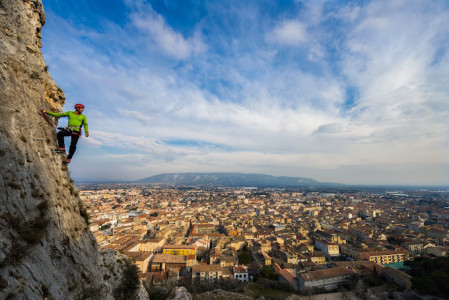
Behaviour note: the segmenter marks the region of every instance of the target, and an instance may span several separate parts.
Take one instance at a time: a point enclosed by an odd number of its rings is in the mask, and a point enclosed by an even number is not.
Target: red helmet
[[[75,104],[74,108],[76,109],[77,108],[82,108],[86,107],[82,104],[78,104],[80,103],[76,104]]]

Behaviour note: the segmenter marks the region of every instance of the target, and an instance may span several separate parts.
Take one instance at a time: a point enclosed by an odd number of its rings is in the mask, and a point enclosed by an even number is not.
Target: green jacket
[[[77,115],[75,111],[69,111],[62,113],[58,113],[48,112],[49,115],[56,117],[69,117],[68,126],[68,127],[74,131],[79,132],[81,131],[81,126],[84,125],[85,131],[87,133],[89,132],[88,127],[87,119],[85,115],[81,114]]]

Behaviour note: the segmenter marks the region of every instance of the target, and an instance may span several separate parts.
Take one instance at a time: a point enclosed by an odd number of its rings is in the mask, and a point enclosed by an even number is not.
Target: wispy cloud
[[[56,15],[50,11],[44,33],[44,53],[52,75],[66,93],[69,107],[76,102],[85,102],[92,137],[82,140],[79,154],[86,158],[73,171],[80,177],[86,177],[81,169],[88,169],[98,176],[114,177],[94,165],[123,170],[118,178],[134,178],[164,172],[187,171],[238,171],[310,177],[323,181],[377,183],[445,183],[449,160],[448,87],[445,78],[449,77],[448,4],[437,0],[431,5],[421,1],[395,2],[387,1],[336,3],[324,1],[299,1],[287,9],[259,4],[204,2],[171,13],[170,7],[159,8],[144,2],[128,2],[128,22],[109,20],[102,30]],[[183,24],[180,20],[193,10],[199,17]]]
[[[290,46],[295,46],[303,44],[307,39],[307,29],[305,25],[300,22],[296,20],[290,20],[286,21],[283,21],[282,24],[277,25],[273,30],[273,31],[268,34],[268,40],[281,44],[284,44]]]
[[[152,118],[145,114],[139,111],[136,111],[121,109],[116,110],[124,116],[122,117],[126,117],[137,120],[139,122],[143,125],[149,125],[150,121],[151,123]]]
[[[161,49],[163,53],[178,59],[185,59],[192,55],[199,54],[206,50],[206,46],[203,42],[199,32],[195,32],[192,36],[185,38],[181,33],[174,30],[169,26],[167,24],[162,16],[154,11],[149,5],[144,5],[144,10],[131,14],[130,18],[134,26],[145,33],[149,39],[155,43]]]

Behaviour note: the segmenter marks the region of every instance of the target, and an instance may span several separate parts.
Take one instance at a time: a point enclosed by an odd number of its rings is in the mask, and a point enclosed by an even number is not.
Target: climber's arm
[[[47,114],[55,117],[64,117],[68,116],[68,112],[59,113],[55,113],[48,111],[43,111]]]

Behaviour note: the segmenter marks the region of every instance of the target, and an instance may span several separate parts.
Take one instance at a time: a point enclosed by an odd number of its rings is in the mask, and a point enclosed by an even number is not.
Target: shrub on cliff
[[[140,271],[137,266],[128,260],[125,260],[125,263],[122,280],[119,286],[115,289],[114,293],[114,297],[119,300],[133,299],[136,292],[139,287],[140,283],[139,277],[138,275]]]

